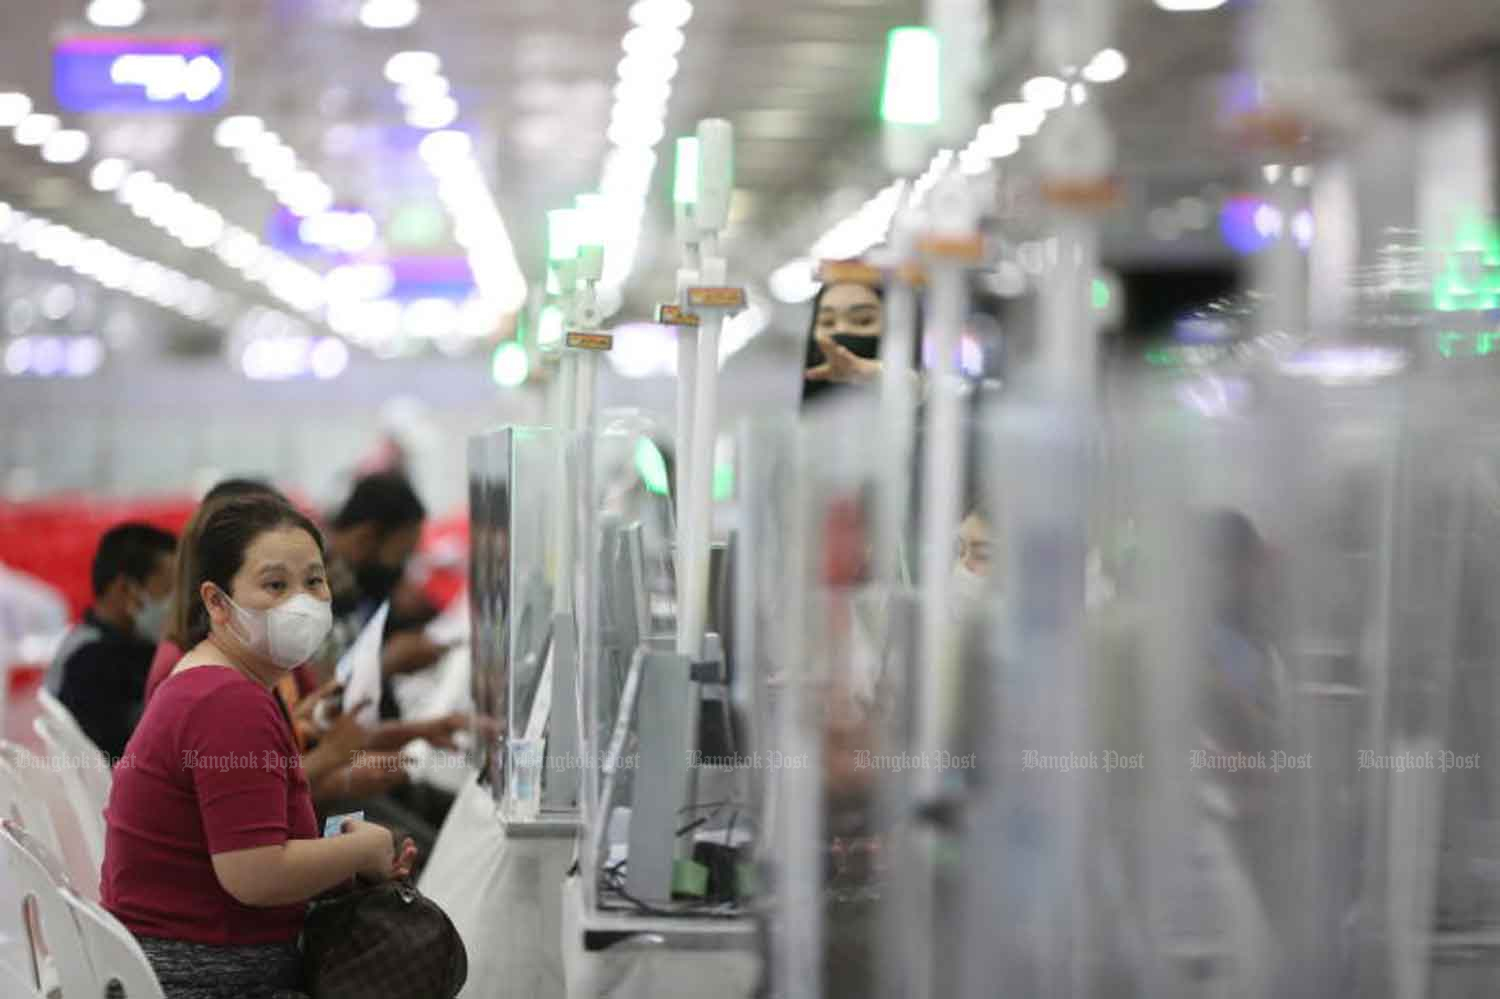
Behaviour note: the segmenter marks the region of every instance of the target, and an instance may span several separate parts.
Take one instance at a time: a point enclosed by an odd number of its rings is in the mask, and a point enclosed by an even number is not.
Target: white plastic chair
[[[95,866],[81,829],[76,822],[59,826],[59,816],[65,824],[72,821],[72,811],[62,787],[49,777],[40,760],[23,747],[0,739],[0,818],[15,818],[29,832],[40,839],[53,855],[62,859],[67,869],[73,888],[91,900],[98,900],[100,870]]]
[[[38,772],[36,761],[25,748],[0,739],[0,818],[15,820],[57,856],[64,856],[58,833],[47,805],[45,789],[38,786],[32,775]]]
[[[0,994],[17,999],[46,999],[43,993],[37,989],[27,976],[23,975],[19,969],[14,969],[4,963],[0,963]]]
[[[37,702],[43,717],[50,720],[56,735],[79,762],[77,768],[92,797],[98,802],[101,811],[107,802],[112,786],[111,762],[87,735],[67,707],[43,687],[38,692]]]
[[[72,740],[61,731],[56,719],[45,714],[34,721],[35,730],[43,745],[45,753],[54,758],[57,764],[55,770],[63,792],[62,797],[71,818],[80,835],[95,877],[103,864],[106,828],[103,812],[107,801],[107,789],[102,800],[85,776],[95,765],[86,756],[82,756]]]
[[[28,939],[34,981],[53,982],[60,988],[62,999],[93,999],[104,996],[94,972],[80,928],[65,898],[66,877],[59,864],[39,841],[9,819],[0,824],[0,845],[12,889],[2,901],[7,911],[17,913]],[[34,905],[34,917],[28,914],[28,900]],[[39,925],[40,939],[33,935]]]
[[[164,999],[164,992],[140,944],[122,924],[100,906],[72,892],[65,891],[63,895],[79,927],[97,982],[97,995],[104,998],[110,983],[117,982],[123,988],[126,999]]]

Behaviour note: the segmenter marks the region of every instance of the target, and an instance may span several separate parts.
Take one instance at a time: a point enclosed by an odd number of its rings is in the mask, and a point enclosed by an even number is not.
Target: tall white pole
[[[903,547],[906,540],[910,506],[912,445],[915,421],[917,383],[912,360],[916,353],[917,300],[908,269],[914,264],[914,238],[912,212],[904,203],[897,211],[892,228],[885,300],[886,325],[881,340],[880,424],[882,440],[877,545],[875,555],[878,578],[887,585],[899,585],[903,580]],[[903,197],[910,196],[908,184]]]
[[[680,528],[678,599],[677,652],[693,658],[701,655],[707,618],[710,547],[712,532],[712,477],[718,413],[718,359],[721,331],[729,309],[711,293],[706,299],[686,303],[699,318],[696,358],[691,374],[693,406],[689,450],[678,466],[678,480],[687,483],[684,497],[687,514]],[[727,279],[727,265],[718,250],[718,233],[726,226],[733,183],[733,131],[728,121],[710,119],[700,122],[697,133],[699,149],[699,178],[696,217],[700,234],[700,281],[703,289],[722,291]]]

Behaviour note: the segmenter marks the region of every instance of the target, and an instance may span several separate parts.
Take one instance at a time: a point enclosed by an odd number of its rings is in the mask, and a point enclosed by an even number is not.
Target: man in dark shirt
[[[112,763],[121,756],[142,710],[145,684],[173,586],[176,540],[172,534],[144,524],[126,523],[112,528],[102,536],[92,564],[93,605],[86,611],[82,622],[68,634],[50,668],[46,686],[71,711],[83,730]]]

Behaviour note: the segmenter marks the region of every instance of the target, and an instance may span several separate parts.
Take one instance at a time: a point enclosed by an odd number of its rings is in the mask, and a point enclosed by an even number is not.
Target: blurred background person
[[[382,666],[387,677],[435,666],[447,649],[427,639],[420,629],[435,613],[416,588],[403,586],[408,565],[419,544],[428,512],[408,479],[398,473],[384,473],[358,479],[344,503],[330,519],[329,542],[331,580],[334,586],[335,642],[346,649],[383,603],[392,602],[386,627]],[[381,703],[381,717],[396,717],[395,701],[388,688]]]
[[[331,671],[383,603],[390,602],[381,648],[382,687],[378,713],[380,724],[366,744],[371,751],[396,750],[418,738],[440,749],[456,748],[455,736],[469,728],[470,716],[459,712],[419,721],[404,721],[394,690],[393,677],[433,668],[451,649],[427,636],[425,626],[435,615],[418,588],[407,584],[406,571],[421,539],[427,511],[410,482],[402,474],[384,473],[361,478],[330,522],[330,578],[333,584],[335,625],[332,649],[324,649],[322,679],[330,679]],[[349,785],[333,792],[337,810],[362,810],[409,832],[421,848],[432,846],[454,796],[427,783],[409,781],[400,763],[390,762],[383,792],[366,798],[351,776]],[[386,763],[376,760],[375,767],[386,767]]]
[[[141,713],[155,645],[162,632],[173,590],[176,538],[170,533],[143,523],[125,523],[108,530],[100,540],[90,571],[94,599],[81,621],[64,640],[48,672],[47,687],[73,714],[82,729],[113,763],[120,757]]]

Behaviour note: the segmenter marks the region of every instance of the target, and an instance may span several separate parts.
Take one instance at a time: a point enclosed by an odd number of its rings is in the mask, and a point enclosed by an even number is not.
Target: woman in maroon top
[[[170,999],[286,999],[302,995],[298,943],[307,901],[356,877],[378,880],[408,874],[416,852],[408,840],[398,852],[387,828],[350,820],[341,835],[321,839],[288,716],[270,691],[285,672],[305,660],[326,636],[331,618],[321,536],[307,517],[275,497],[257,496],[227,501],[210,512],[195,540],[189,649],[174,677],[153,696],[117,768],[106,813],[107,835],[101,887],[102,903],[138,937]]]

